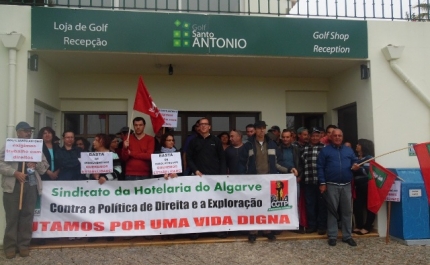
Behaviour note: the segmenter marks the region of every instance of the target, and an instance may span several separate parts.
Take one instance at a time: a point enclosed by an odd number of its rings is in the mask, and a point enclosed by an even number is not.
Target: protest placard
[[[182,172],[182,168],[181,157],[180,152],[175,152],[171,153],[166,153],[152,154],[151,157],[153,175],[167,174],[172,173],[180,173]]]
[[[386,201],[400,202],[401,194],[401,181],[397,180],[393,183],[393,184],[385,200]]]
[[[113,162],[112,153],[110,152],[83,152],[82,151],[80,160],[81,166],[81,173],[84,174],[96,174],[109,173],[113,172]]]
[[[111,181],[101,185],[96,181],[68,181],[60,182],[48,181],[44,183],[40,215],[34,217],[33,237],[73,237],[158,235],[243,230],[298,230],[297,189],[296,178],[291,174],[277,174],[275,175],[217,176],[194,176],[180,177],[166,180],[163,178],[123,182]]]
[[[5,161],[22,162],[42,162],[42,157],[43,139],[33,139],[11,138],[7,138],[5,148]]]
[[[165,122],[163,126],[163,127],[176,128],[177,126],[178,114],[178,110],[166,109],[159,109],[160,112],[163,117]]]

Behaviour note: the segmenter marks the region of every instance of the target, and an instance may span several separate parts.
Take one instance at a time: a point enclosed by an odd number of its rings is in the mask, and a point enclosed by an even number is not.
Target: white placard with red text
[[[181,173],[182,171],[182,162],[180,152],[174,152],[172,153],[167,153],[151,154],[152,169],[153,175],[167,174],[172,173]]]
[[[112,152],[83,152],[82,151],[80,160],[81,166],[81,174],[96,174],[109,173],[113,172],[113,163]]]
[[[40,209],[35,209],[41,214],[34,217],[33,237],[75,237],[155,235],[244,230],[298,230],[297,188],[296,179],[292,174],[271,175],[205,176],[201,177],[195,176],[179,177],[166,180],[162,178],[137,181],[108,181],[101,185],[96,181],[48,181],[44,183]]]
[[[42,157],[43,139],[33,139],[11,138],[7,138],[5,148],[5,161],[24,162],[42,162]]]
[[[178,111],[179,110],[165,109],[159,109],[159,111],[161,114],[165,122],[163,126],[164,127],[175,128],[177,127]]]
[[[396,180],[393,184],[385,200],[385,201],[400,202],[401,200],[401,181]]]

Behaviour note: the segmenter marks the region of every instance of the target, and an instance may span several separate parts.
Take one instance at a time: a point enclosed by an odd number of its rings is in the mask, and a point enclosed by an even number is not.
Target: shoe
[[[5,255],[6,259],[11,259],[15,258],[16,254],[16,252],[14,251],[8,251],[10,252],[5,252]]]
[[[226,238],[228,237],[228,236],[227,232],[219,232],[215,234],[217,235],[216,236],[219,238],[223,238],[221,239]]]
[[[314,228],[306,230],[306,234],[314,233],[318,231],[317,230],[316,228]]]
[[[113,237],[107,237],[107,239],[106,237],[107,241],[114,241],[115,238]]]
[[[328,242],[329,246],[336,246],[337,242],[337,240],[335,239],[329,239]]]
[[[357,246],[357,244],[352,238],[348,238],[350,239],[342,240],[342,242],[346,243],[351,246],[353,247]]]
[[[89,237],[87,241],[91,243],[92,242],[94,242],[99,238],[95,237],[90,237],[90,239]]]
[[[248,242],[251,243],[255,243],[257,236],[258,235],[253,234],[249,234],[248,237]]]
[[[325,230],[327,229],[318,229],[317,233],[319,234],[317,235],[325,235],[327,231]]]
[[[361,235],[365,235],[370,233],[370,231],[363,229],[359,230],[361,231],[356,232],[356,234]]]
[[[275,235],[280,235],[283,231],[284,230],[276,230],[271,232]]]
[[[28,257],[30,252],[29,249],[22,249],[24,250],[20,250],[19,253],[20,257]]]
[[[356,230],[353,230],[352,233],[359,234],[361,233],[360,229]]]
[[[269,241],[275,241],[276,239],[276,237],[273,232],[271,232],[264,235],[268,238]]]
[[[190,240],[197,240],[199,238],[199,234],[195,233],[194,234],[190,234],[189,237]]]
[[[305,230],[302,228],[297,229],[299,230],[293,230],[292,232],[300,234],[305,234]]]

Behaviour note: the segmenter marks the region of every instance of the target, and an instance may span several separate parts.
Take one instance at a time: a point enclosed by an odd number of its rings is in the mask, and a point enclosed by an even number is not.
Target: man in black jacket
[[[201,177],[204,175],[224,175],[227,173],[225,155],[220,138],[210,134],[211,127],[207,118],[202,118],[199,122],[199,133],[190,143],[186,154],[187,164],[190,168],[193,174]],[[216,235],[221,238],[227,238],[227,232],[220,232]],[[191,234],[190,239],[194,240],[198,238],[199,234]]]

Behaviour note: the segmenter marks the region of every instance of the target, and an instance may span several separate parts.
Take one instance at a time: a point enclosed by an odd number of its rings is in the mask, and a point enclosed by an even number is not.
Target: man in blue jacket
[[[356,164],[357,159],[352,149],[342,145],[343,137],[343,132],[339,129],[334,129],[331,135],[331,143],[322,149],[318,156],[317,163],[317,170],[319,185],[321,193],[327,192],[328,204],[331,204],[336,211],[340,207],[341,214],[340,218],[342,227],[342,241],[352,246],[358,246],[351,236],[352,230],[352,203],[351,182],[353,177],[352,170],[356,170],[360,167]],[[337,219],[331,211],[328,211],[327,221],[328,235],[328,245],[335,246],[337,241],[338,229]]]

